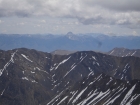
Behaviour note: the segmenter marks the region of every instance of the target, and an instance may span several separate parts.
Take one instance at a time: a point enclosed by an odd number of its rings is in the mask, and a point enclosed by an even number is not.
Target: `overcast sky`
[[[112,35],[139,35],[140,37],[140,0],[87,0],[0,0],[0,33],[15,34],[15,33],[20,34],[44,34],[48,33],[57,34],[65,34],[70,31],[74,33],[102,33]]]

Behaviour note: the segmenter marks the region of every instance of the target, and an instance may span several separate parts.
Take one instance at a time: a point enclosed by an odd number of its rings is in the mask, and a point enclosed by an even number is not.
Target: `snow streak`
[[[4,65],[3,69],[0,69],[0,77],[2,75],[4,70],[6,70],[7,67],[12,63],[14,63],[14,60],[13,59],[17,51],[15,51],[11,56],[11,60],[10,58],[9,62],[7,62],[5,66]]]
[[[28,58],[26,58],[28,57],[23,54],[21,54],[25,59],[31,62],[34,62]]]

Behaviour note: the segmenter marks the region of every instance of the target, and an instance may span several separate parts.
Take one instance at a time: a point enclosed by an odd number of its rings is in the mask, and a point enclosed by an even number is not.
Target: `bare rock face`
[[[127,56],[131,56],[140,57],[140,49],[132,49],[132,50],[124,48],[114,48],[114,49],[108,52],[107,54],[115,56],[126,57]]]
[[[76,52],[78,51],[74,51],[62,50],[56,50],[52,52],[51,53],[51,54],[56,55],[68,55]]]
[[[37,51],[32,49],[21,48],[7,51],[0,50],[0,105],[53,105],[51,104],[58,105],[118,105],[136,105],[140,104],[140,81],[139,83],[140,77],[140,58],[131,56],[125,57],[118,57],[95,52],[91,51],[85,51],[77,52],[67,55],[54,55],[54,54]]]

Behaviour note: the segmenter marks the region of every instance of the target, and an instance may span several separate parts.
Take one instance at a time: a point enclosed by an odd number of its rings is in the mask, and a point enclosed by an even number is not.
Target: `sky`
[[[45,34],[49,33],[54,34],[65,34],[70,31],[76,34],[81,33],[101,33],[111,35],[131,35],[140,36],[140,0],[85,0],[0,0],[0,33],[11,34]]]

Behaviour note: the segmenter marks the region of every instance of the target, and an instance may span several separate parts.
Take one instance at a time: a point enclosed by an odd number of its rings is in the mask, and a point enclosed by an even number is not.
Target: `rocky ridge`
[[[68,55],[55,55],[48,53],[38,51],[31,49],[22,48],[6,51],[0,50],[0,104],[5,105],[53,105],[51,104],[58,105],[92,105],[90,104],[99,105],[138,105],[140,97],[140,90],[139,92],[140,85],[139,78],[140,72],[140,58],[131,56],[125,57],[117,57],[100,53],[98,53],[91,51],[84,51],[78,52]]]

